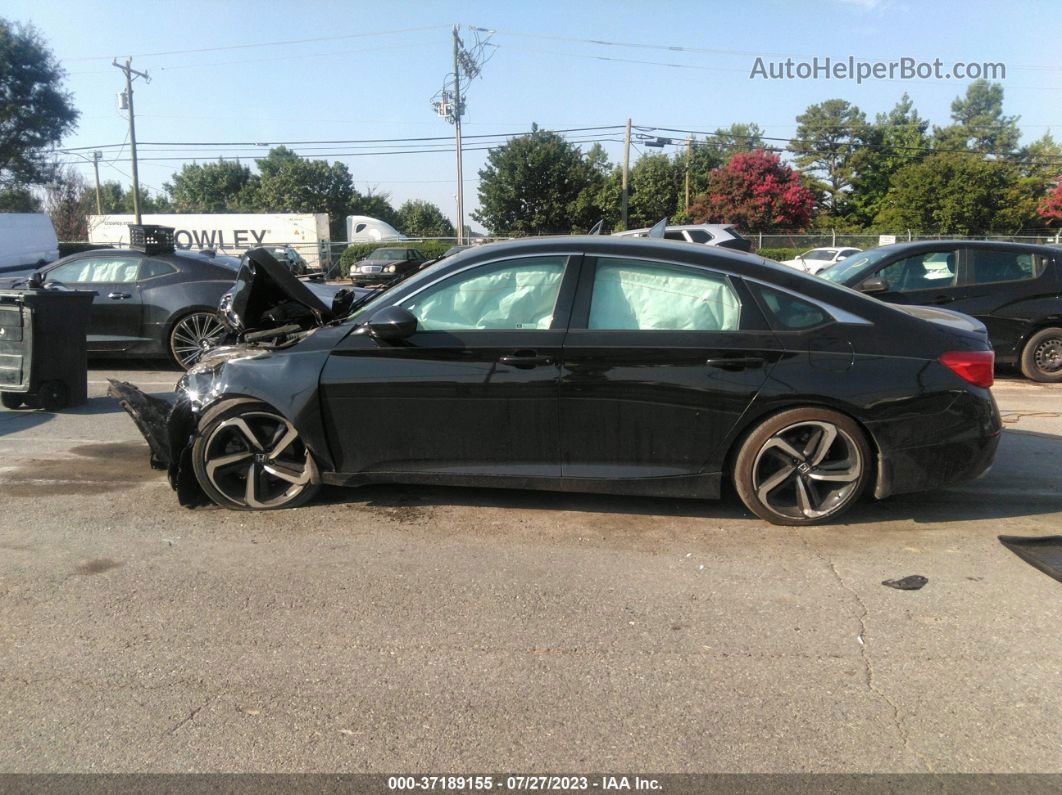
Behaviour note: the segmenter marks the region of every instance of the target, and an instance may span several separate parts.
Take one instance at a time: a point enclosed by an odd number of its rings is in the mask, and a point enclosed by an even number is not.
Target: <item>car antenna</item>
[[[646,235],[647,238],[663,238],[667,224],[668,219],[665,217],[650,228]]]
[[[599,235],[603,234],[603,228],[604,224],[603,219],[599,219],[590,229],[587,233],[587,235]]]

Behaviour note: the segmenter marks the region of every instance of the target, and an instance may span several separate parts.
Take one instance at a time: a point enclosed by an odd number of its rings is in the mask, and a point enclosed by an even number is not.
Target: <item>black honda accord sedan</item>
[[[948,310],[894,306],[749,254],[645,239],[563,237],[510,242],[456,254],[373,296],[362,297],[338,317],[264,252],[252,251],[222,312],[242,342],[209,353],[182,378],[172,408],[117,381],[112,389],[150,440],[155,465],[168,467],[172,484],[186,505],[206,497],[230,509],[294,507],[310,499],[321,483],[352,486],[381,482],[491,486],[715,499],[728,479],[749,509],[767,521],[795,526],[836,518],[866,491],[877,497],[944,486],[980,476],[992,463],[1002,425],[991,392],[993,355],[980,322]],[[276,328],[277,316],[299,319]]]

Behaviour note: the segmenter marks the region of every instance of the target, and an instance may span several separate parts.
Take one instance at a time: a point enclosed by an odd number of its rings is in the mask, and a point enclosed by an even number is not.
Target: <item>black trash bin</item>
[[[0,290],[0,401],[6,408],[17,408],[24,404],[54,411],[84,402],[87,398],[87,370],[86,337],[94,292],[45,289]]]

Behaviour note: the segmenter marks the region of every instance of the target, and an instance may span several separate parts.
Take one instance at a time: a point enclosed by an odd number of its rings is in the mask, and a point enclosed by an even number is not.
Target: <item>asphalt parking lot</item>
[[[733,497],[718,503],[468,489],[385,487],[328,493],[307,508],[263,514],[180,508],[129,419],[104,393],[108,374],[165,394],[178,377],[172,370],[92,368],[89,404],[63,413],[0,412],[0,771],[397,771],[1062,772],[1062,586],[1000,546],[997,535],[1062,534],[1062,387],[1001,379],[994,390],[1007,425],[996,466],[984,479],[960,488],[866,503],[832,526],[797,530],[770,526],[749,515]],[[919,592],[883,588],[881,580],[915,574],[930,580]]]

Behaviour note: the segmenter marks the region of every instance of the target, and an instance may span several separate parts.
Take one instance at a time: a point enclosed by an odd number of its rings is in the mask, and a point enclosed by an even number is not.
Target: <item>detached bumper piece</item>
[[[199,485],[194,473],[191,458],[191,445],[195,424],[191,409],[185,401],[172,404],[168,401],[146,394],[134,385],[113,379],[109,379],[108,395],[118,400],[121,406],[130,416],[148,443],[151,452],[150,463],[153,468],[166,470],[171,487],[177,492],[179,504],[186,507],[194,507],[207,504],[208,500]]]

